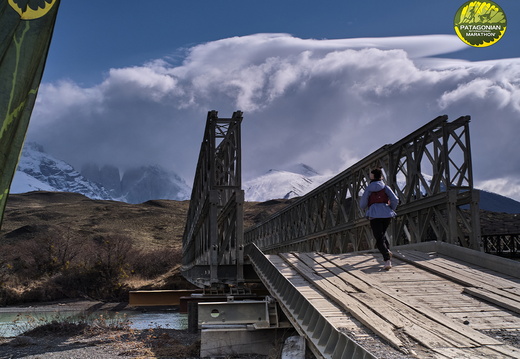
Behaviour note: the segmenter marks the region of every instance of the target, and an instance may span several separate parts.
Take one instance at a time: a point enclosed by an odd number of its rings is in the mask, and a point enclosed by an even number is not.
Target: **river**
[[[173,307],[145,310],[128,307],[119,303],[111,303],[89,302],[80,302],[41,304],[28,306],[0,307],[0,337],[12,337],[20,334],[39,325],[49,323],[53,321],[68,321],[73,322],[84,321],[88,322],[100,320],[113,325],[126,324],[131,328],[140,330],[154,328],[177,329],[188,329],[188,314],[179,312],[177,307]]]

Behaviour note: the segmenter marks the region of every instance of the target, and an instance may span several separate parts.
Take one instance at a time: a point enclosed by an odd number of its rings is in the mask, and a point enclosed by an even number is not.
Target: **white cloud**
[[[99,106],[103,100],[103,94],[97,87],[85,89],[74,83],[68,80],[64,80],[54,84],[41,84],[33,116],[36,120],[32,121],[31,125],[42,125],[46,126],[67,116],[74,114],[79,107],[85,112],[94,113],[98,112]]]
[[[177,82],[175,78],[166,74],[160,73],[160,68],[155,67],[132,67],[134,68],[114,69],[110,70],[108,79],[104,81],[101,86],[104,93],[116,94],[123,99],[134,97],[139,97],[150,100],[154,102],[159,102],[165,98],[168,94],[175,94],[175,90]]]
[[[515,147],[520,119],[520,58],[482,63],[435,58],[434,56],[456,51],[466,46],[455,36],[445,35],[386,38],[325,40],[301,39],[284,34],[259,34],[250,36],[230,38],[194,46],[180,66],[170,65],[164,58],[131,68],[110,70],[105,80],[93,88],[82,88],[70,82],[42,85],[30,132],[31,139],[41,142],[51,153],[76,165],[89,159],[124,166],[146,163],[163,164],[191,181],[196,163],[207,111],[217,109],[220,117],[230,117],[234,110],[244,110],[243,134],[244,178],[260,174],[265,170],[299,162],[306,163],[324,173],[338,172],[381,146],[398,140],[439,115],[448,114],[452,121],[462,115],[471,115],[472,146],[475,177],[481,181],[493,180],[499,172],[504,179],[520,175],[520,161]]]
[[[457,87],[443,94],[440,99],[440,106],[445,107],[467,99],[478,101],[485,101],[497,106],[500,111],[509,106],[515,111],[520,111],[520,61],[513,63],[502,63],[498,61],[495,65],[488,68],[476,67],[473,75],[467,76],[469,81],[460,83]]]
[[[475,186],[486,191],[491,192],[498,193],[508,197],[516,199],[520,199],[520,178],[514,177],[500,177],[484,181],[480,181],[475,184]]]

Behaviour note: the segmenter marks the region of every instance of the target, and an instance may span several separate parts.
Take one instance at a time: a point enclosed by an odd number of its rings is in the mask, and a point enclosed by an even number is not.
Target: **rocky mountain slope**
[[[56,191],[80,193],[90,198],[97,199],[113,199],[107,191],[101,184],[90,181],[73,168],[71,165],[48,154],[44,151],[43,147],[35,143],[27,143],[24,147],[10,190],[11,193],[22,193],[32,191]]]
[[[24,147],[11,188],[11,193],[23,193],[33,191],[73,192],[81,194],[93,199],[115,200],[130,203],[142,203],[151,199],[162,199],[185,200],[190,198],[191,190],[184,180],[174,173],[170,173],[159,166],[152,165],[129,169],[123,172],[112,166],[105,166],[99,167],[93,164],[84,165],[80,173],[69,164],[45,152],[42,146],[29,142]]]

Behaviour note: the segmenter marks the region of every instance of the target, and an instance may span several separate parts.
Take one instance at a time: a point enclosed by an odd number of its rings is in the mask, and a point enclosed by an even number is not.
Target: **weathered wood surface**
[[[426,253],[415,251],[401,251],[394,253],[393,268],[389,271],[382,270],[380,254],[359,254],[289,253],[269,256],[283,274],[291,277],[292,281],[320,312],[326,313],[327,319],[337,327],[345,329],[348,336],[361,338],[364,334],[359,328],[358,320],[366,328],[403,353],[415,353],[419,345],[422,354],[434,358],[520,358],[520,348],[510,345],[489,333],[490,330],[507,330],[518,338],[520,331],[520,279],[503,275],[434,253]]]

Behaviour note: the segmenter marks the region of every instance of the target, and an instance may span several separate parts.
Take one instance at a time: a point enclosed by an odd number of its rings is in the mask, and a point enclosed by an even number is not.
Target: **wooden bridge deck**
[[[388,271],[383,270],[380,253],[350,254],[292,253],[267,256],[270,261],[334,327],[377,357],[392,358],[520,358],[520,279],[438,253],[394,249],[393,268]]]

